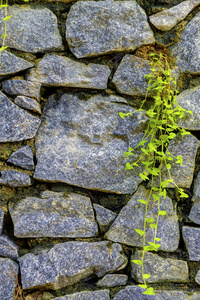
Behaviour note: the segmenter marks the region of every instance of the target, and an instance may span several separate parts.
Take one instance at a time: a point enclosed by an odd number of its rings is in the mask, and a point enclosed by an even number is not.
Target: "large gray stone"
[[[37,64],[36,68],[32,69],[28,74],[26,78],[31,81],[39,82],[45,86],[53,86],[76,87],[82,88],[101,89],[105,89],[107,86],[107,82],[111,72],[108,66],[95,64],[91,63],[87,65],[83,63],[77,62],[67,57],[50,54],[46,54],[42,60]]]
[[[16,277],[18,274],[18,264],[10,259],[8,258],[1,258],[0,256],[0,299],[5,300],[14,300],[15,298],[14,296],[15,292],[15,288],[17,283],[16,281]]]
[[[1,236],[3,231],[4,225],[4,210],[0,208],[0,234]]]
[[[30,68],[34,67],[34,64],[27,61],[5,50],[1,52],[0,76],[0,78],[4,78],[3,77],[8,75],[12,75]]]
[[[54,182],[62,182],[86,188],[103,191],[121,193],[130,193],[134,192],[141,180],[139,176],[142,167],[131,170],[124,170],[125,165],[128,160],[123,153],[130,147],[136,146],[143,136],[142,132],[146,126],[147,122],[147,118],[143,112],[138,112],[127,118],[123,119],[119,117],[119,112],[134,112],[135,110],[123,104],[124,100],[123,98],[115,96],[104,97],[100,95],[94,96],[87,101],[79,100],[78,96],[73,94],[64,94],[59,99],[57,95],[54,95],[49,98],[42,115],[42,123],[38,132],[35,143],[36,149],[37,164],[34,176],[38,180]],[[137,151],[131,158],[133,161],[137,159],[139,155]]]
[[[167,31],[171,30],[174,26],[176,26],[178,22],[182,21],[194,8],[200,4],[200,0],[187,0],[189,1],[184,1],[181,3],[168,9],[162,10],[162,11],[150,16],[150,22],[158,29],[163,31]]]
[[[16,79],[12,79],[10,80],[6,80],[2,82],[2,87],[4,91],[8,94],[12,96],[16,96],[21,95],[37,99],[39,102],[40,100],[40,96],[41,84],[36,82],[33,82],[25,80]]]
[[[177,66],[179,67],[180,71],[184,72],[188,72],[192,74],[200,74],[200,62],[199,58],[200,46],[200,11],[187,25],[180,37],[180,42],[171,47],[171,53],[174,58],[175,56]]]
[[[200,228],[199,228],[184,226],[182,230],[183,230],[183,238],[187,248],[189,255],[189,260],[194,261],[199,261],[200,259]]]
[[[40,52],[51,51],[63,50],[62,39],[59,32],[57,25],[57,18],[49,9],[40,7],[34,8],[28,5],[16,5],[8,7],[8,15],[12,15],[12,16],[7,23],[7,28],[6,32],[7,36],[5,40],[6,46],[17,49],[22,51],[34,53]],[[0,21],[0,35],[4,34],[5,28],[4,30],[5,21]],[[5,16],[5,11],[3,7],[0,12],[0,20],[2,20]]]
[[[197,175],[197,176],[194,181],[194,185],[193,194],[192,201],[195,202],[199,203],[200,201],[200,170]]]
[[[5,170],[0,172],[0,185],[4,185],[12,187],[24,187],[32,185],[32,181],[30,175],[25,173],[20,172],[11,170]]]
[[[41,198],[33,197],[28,197],[16,202],[10,202],[9,208],[14,227],[14,235],[21,238],[28,237],[67,237],[71,238],[86,237],[92,237],[97,233],[98,229],[97,225],[95,221],[93,209],[89,198],[73,193],[66,195],[63,193],[52,192],[50,191],[41,192]]]
[[[138,47],[144,44],[151,44],[155,42],[153,33],[147,21],[147,17],[143,9],[134,1],[116,1],[118,2],[110,1],[80,1],[72,6],[68,15],[66,25],[66,38],[70,49],[77,58],[85,57],[89,57],[101,54],[105,54],[113,52],[133,51]]]
[[[200,300],[200,292],[194,292],[189,300]]]
[[[199,270],[196,275],[195,277],[195,281],[199,284],[200,284],[200,270]]]
[[[110,210],[103,207],[103,206],[97,204],[93,204],[96,215],[96,218],[100,228],[101,232],[103,232],[107,231],[111,224],[114,220],[116,218],[117,214],[116,214]]]
[[[126,284],[128,280],[128,276],[123,274],[106,274],[104,277],[97,282],[97,286],[100,287],[113,287],[117,286],[126,285]]]
[[[19,107],[24,108],[28,110],[34,111],[35,112],[41,114],[41,107],[40,105],[35,99],[24,96],[17,96],[14,101],[14,103],[18,105]]]
[[[22,147],[18,149],[13,153],[12,154],[7,161],[9,163],[11,163],[24,169],[29,170],[33,170],[34,168],[33,153],[29,145],[25,145],[27,146],[22,146]]]
[[[118,244],[112,244],[106,241],[90,243],[91,242],[78,242],[74,241],[55,245],[52,249],[45,253],[36,255],[30,253],[20,258],[20,264],[22,283],[23,289],[42,287],[55,290],[70,285],[74,284],[94,274],[100,277],[109,272],[112,272],[123,268],[126,266],[127,260],[126,256],[122,253],[122,247]]]
[[[147,200],[149,195],[149,191],[142,186],[140,186],[137,191],[130,200],[126,206],[122,209],[107,233],[105,235],[106,238],[110,240],[128,245],[133,246],[141,247],[143,243],[143,238],[134,230],[137,229],[143,230],[144,226],[145,205],[136,200],[141,199]],[[157,235],[161,240],[160,242],[161,246],[158,250],[170,251],[174,251],[178,248],[179,240],[179,230],[178,219],[172,202],[170,198],[166,197],[165,200],[161,199],[160,209],[168,212],[165,216],[160,216],[159,219]],[[156,221],[158,207],[151,196],[148,206],[148,212],[147,217],[149,218],[153,217]],[[146,232],[146,242],[153,242],[154,236],[154,229],[147,225]]]
[[[64,297],[58,297],[52,299],[54,300],[110,300],[110,295],[109,297],[110,291],[108,290],[100,290],[98,291],[85,291],[68,295],[62,296]]]
[[[0,93],[0,128],[1,126],[0,135],[0,142],[9,142],[20,141],[30,139],[34,137],[38,128],[40,124],[40,119],[36,118],[29,114],[25,111],[14,104],[1,92]]]
[[[0,235],[0,256],[7,257],[16,260],[18,260],[18,248],[16,244],[6,235],[2,235],[1,237]]]
[[[187,262],[179,260],[162,258],[158,255],[149,252],[145,252],[144,257],[143,264],[145,273],[150,274],[150,277],[145,281],[149,283],[164,282],[175,282],[180,283],[189,282],[189,276]],[[142,266],[136,264],[132,262],[132,260],[142,260],[142,251],[136,251],[134,255],[133,254],[131,258],[131,262],[132,268],[131,275],[133,279],[140,283],[143,283],[142,270]]]
[[[195,223],[199,225],[200,225],[200,202],[195,202],[192,207],[189,215],[189,219]]]

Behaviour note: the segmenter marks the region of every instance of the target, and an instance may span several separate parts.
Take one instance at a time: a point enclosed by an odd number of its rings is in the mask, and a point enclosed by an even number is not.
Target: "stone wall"
[[[200,0],[192,0],[82,1],[59,0],[33,1],[25,4],[20,1],[11,1],[7,13],[12,16],[7,25],[6,44],[10,49],[2,52],[0,68],[1,87],[0,96],[0,267],[0,300],[18,299],[97,300],[144,300],[155,299],[200,300],[200,195],[199,150],[200,126]],[[142,282],[141,268],[131,262],[141,257],[142,239],[133,229],[143,228],[144,208],[136,199],[148,197],[149,192],[139,176],[141,169],[123,170],[128,159],[122,154],[130,147],[134,147],[142,137],[148,121],[146,114],[141,111],[124,120],[119,117],[119,112],[132,112],[139,107],[146,93],[147,83],[143,77],[150,72],[149,55],[153,51],[164,53],[168,58],[173,72],[176,76],[179,93],[178,102],[184,108],[192,110],[193,114],[182,119],[179,125],[193,134],[183,137],[177,136],[169,145],[171,153],[183,156],[183,163],[181,167],[174,163],[171,170],[172,178],[190,197],[186,199],[180,198],[173,186],[169,186],[167,198],[161,201],[161,206],[168,214],[160,218],[157,236],[162,239],[160,250],[156,253],[145,253],[144,268],[151,276],[148,281],[156,291],[156,296],[145,296],[137,285]],[[150,204],[149,217],[156,213],[156,206],[153,200]],[[0,33],[4,33],[4,21],[0,22]],[[146,234],[149,240],[153,234],[150,227]],[[4,7],[0,11],[0,21],[4,18]],[[152,102],[150,93],[145,110]],[[139,153],[135,152],[134,160]]]

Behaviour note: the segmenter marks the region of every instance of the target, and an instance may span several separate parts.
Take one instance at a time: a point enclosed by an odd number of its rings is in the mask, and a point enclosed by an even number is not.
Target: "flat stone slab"
[[[70,8],[66,23],[66,39],[70,49],[77,58],[88,57],[115,52],[133,51],[138,47],[144,44],[153,44],[155,41],[153,33],[147,21],[147,17],[145,11],[134,1],[116,1],[118,2],[110,1],[79,1]]]
[[[184,226],[182,230],[183,238],[187,248],[189,255],[189,260],[194,261],[199,261],[200,259],[200,228],[199,228]]]
[[[127,257],[123,254],[121,245],[117,244],[113,244],[105,241],[99,242],[78,242],[74,241],[72,242],[68,242],[55,245],[52,249],[41,254],[37,255],[30,253],[21,257],[20,258],[20,266],[23,289],[36,288],[46,288],[56,290],[64,287],[68,285],[72,285],[94,274],[100,277],[104,276],[107,273],[122,269],[127,265]]]
[[[200,46],[200,29],[199,31],[200,23],[200,11],[187,25],[182,33],[180,37],[180,42],[171,47],[171,55],[176,58],[176,63],[179,68],[181,72],[188,72],[192,74],[200,74],[200,62],[199,58]]]
[[[128,280],[128,276],[123,274],[106,274],[104,277],[97,282],[97,286],[100,287],[114,287],[119,286],[126,285]]]
[[[1,237],[0,235],[0,256],[7,257],[16,260],[18,260],[18,248],[16,244],[6,235],[2,235]]]
[[[149,252],[145,252],[144,257],[144,267],[145,273],[150,274],[150,277],[145,281],[149,283],[166,282],[182,283],[189,282],[189,274],[188,269],[187,262],[179,260],[173,259],[169,259],[163,258],[156,254]],[[132,268],[131,273],[131,277],[139,283],[143,283],[142,270],[141,265],[135,264],[132,260],[142,260],[142,251],[136,251],[134,255],[131,256],[131,266]]]
[[[0,209],[0,235],[2,235],[4,226],[4,216],[5,214],[3,209]]]
[[[103,232],[107,231],[111,224],[114,220],[116,218],[117,214],[108,209],[107,209],[102,206],[97,204],[93,204],[94,209],[96,214],[96,218],[100,228],[101,232]]]
[[[34,168],[33,153],[29,145],[25,145],[27,146],[22,146],[22,147],[18,149],[13,153],[11,155],[7,161],[9,163],[11,163],[24,169],[29,170],[33,170]]]
[[[94,63],[86,64],[77,62],[67,57],[50,54],[46,54],[42,60],[35,66],[37,67],[28,72],[27,73],[27,79],[36,82],[40,82],[44,86],[52,86],[75,87],[83,88],[100,89],[107,89],[107,82],[111,72],[109,67],[105,65],[93,64]]]
[[[31,186],[32,184],[32,180],[29,174],[24,173],[16,171],[10,170],[5,170],[0,172],[0,185],[4,185],[12,187],[22,187]]]
[[[67,195],[61,193],[46,191],[41,193],[41,198],[33,197],[28,197],[19,201],[9,203],[9,209],[14,226],[14,235],[21,238],[40,237],[67,237],[71,238],[86,237],[91,237],[98,233],[98,227],[95,221],[94,213],[90,199],[87,197],[72,193]]]
[[[110,291],[108,290],[100,290],[98,291],[84,291],[79,293],[69,294],[71,295],[66,295],[62,297],[58,297],[52,299],[54,300],[110,300],[110,295],[109,297]]]
[[[45,8],[34,8],[28,5],[14,5],[8,7],[8,15],[13,15],[7,23],[7,28],[6,32],[7,36],[5,40],[6,46],[23,51],[28,52],[35,53],[39,52],[52,51],[64,50],[62,43],[62,39],[59,32],[57,22],[57,18],[49,9]],[[4,34],[4,23],[2,20],[0,23],[0,35]],[[5,11],[3,7],[0,12],[0,21],[5,17]]]
[[[144,227],[143,222],[144,224],[145,205],[136,200],[141,199],[147,200],[150,192],[141,185],[125,207],[122,209],[107,233],[105,234],[105,238],[109,239],[109,240],[136,247],[141,247],[143,243],[143,239],[134,229],[139,229],[143,230]],[[158,228],[157,235],[161,240],[159,243],[161,244],[159,250],[168,251],[174,251],[178,248],[179,240],[179,230],[178,219],[171,199],[167,197],[165,199],[161,199],[161,210],[167,211],[166,215],[159,218]],[[156,219],[158,206],[151,197],[148,207],[148,213],[147,217]],[[149,225],[146,229],[146,242],[152,242],[154,237],[154,231]]]
[[[168,9],[166,9],[162,11],[150,16],[150,22],[158,29],[162,31],[168,31],[170,30],[186,17],[192,10],[200,4],[200,0],[187,0],[189,1],[184,1],[181,3]]]
[[[8,258],[1,258],[0,256],[0,299],[7,300],[14,300],[14,296],[16,284],[17,284],[15,275],[16,277],[18,274],[18,264],[10,259]]]
[[[123,104],[125,99],[117,96],[112,96],[104,97],[100,95],[94,96],[87,101],[80,100],[76,94],[65,94],[60,97],[54,95],[49,98],[42,115],[42,123],[37,134],[35,141],[37,164],[34,176],[35,179],[52,182],[63,182],[77,186],[95,190],[119,193],[133,193],[142,180],[139,176],[142,167],[132,170],[125,170],[125,165],[128,160],[123,154],[129,147],[134,147],[142,139],[144,128],[146,128],[147,118],[143,112],[138,112],[128,118],[123,119],[119,117],[119,112],[133,112],[135,110]],[[136,160],[140,154],[137,151],[131,159]]]
[[[0,142],[10,142],[21,141],[33,138],[35,136],[36,132],[37,131],[40,124],[40,119],[36,118],[29,114],[25,111],[14,104],[1,92],[0,93],[0,113],[1,117],[0,122],[1,131],[0,132]]]
[[[23,96],[17,96],[14,101],[15,104],[22,108],[26,108],[25,109],[33,111],[37,113],[41,114],[41,107],[40,105],[35,99]]]

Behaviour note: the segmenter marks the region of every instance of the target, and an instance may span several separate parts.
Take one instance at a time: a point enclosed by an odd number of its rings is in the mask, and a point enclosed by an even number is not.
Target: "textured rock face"
[[[65,243],[55,245],[49,252],[41,254],[37,256],[33,254],[28,254],[20,258],[20,266],[22,278],[22,285],[24,289],[42,287],[54,289],[58,289],[76,283],[82,279],[86,278],[93,274],[95,274],[100,277],[110,272],[124,268],[128,260],[122,252],[122,247],[118,244],[112,244],[108,242],[96,242],[92,243],[84,242],[67,242]]]
[[[1,258],[0,256],[0,299],[5,300],[14,300],[14,295],[16,283],[16,279],[15,275],[18,275],[18,264],[10,259],[8,258]]]
[[[65,94],[60,99],[55,95],[50,97],[43,113],[41,125],[36,138],[36,156],[38,161],[34,176],[36,179],[54,182],[64,182],[86,188],[97,190],[120,193],[132,193],[137,187],[141,180],[138,175],[141,170],[124,171],[124,167],[127,160],[123,154],[130,146],[132,147],[138,143],[143,135],[142,131],[145,128],[147,120],[143,113],[138,112],[131,117],[123,120],[119,116],[119,112],[130,112],[134,110],[122,104],[124,102],[123,98],[114,96],[104,97],[100,96],[93,96],[87,101],[80,101],[77,95]],[[137,152],[132,159],[139,157]]]
[[[93,204],[96,215],[96,218],[100,228],[101,232],[103,232],[107,231],[111,223],[113,222],[117,215],[113,212],[107,209],[100,205],[96,204]]]
[[[101,279],[97,282],[97,286],[100,287],[113,287],[117,286],[126,285],[126,284],[128,280],[128,276],[123,274],[108,274],[106,275]]]
[[[0,236],[2,234],[4,225],[4,210],[2,209],[0,209]]]
[[[145,252],[144,257],[144,267],[145,273],[146,273],[150,274],[150,277],[146,280],[148,283],[165,282],[187,282],[189,281],[188,270],[187,262],[179,260],[171,259],[166,259],[159,256],[155,254],[149,252]],[[142,272],[141,266],[134,264],[131,259],[132,269],[132,271],[131,276],[138,282],[143,283]],[[142,251],[136,251],[136,252],[132,257],[133,260],[137,260],[142,258]]]
[[[4,170],[6,171],[1,171],[0,182],[1,185],[4,185],[12,187],[20,187],[24,186],[24,187],[32,185],[32,181],[30,175],[29,175],[25,173],[20,172],[11,170]]]
[[[192,74],[200,74],[200,62],[199,58],[200,46],[199,39],[200,41],[200,33],[199,29],[200,23],[200,13],[198,13],[187,25],[180,37],[180,42],[171,47],[171,53],[175,58],[180,71],[184,72],[188,72]]]
[[[16,244],[6,235],[2,235],[1,237],[0,235],[0,256],[12,258],[11,259],[17,260],[18,258],[18,248]]]
[[[57,55],[47,54],[38,64],[35,69],[28,72],[27,79],[31,81],[39,82],[45,86],[54,86],[75,87],[97,89],[106,89],[107,85],[108,78],[110,74],[110,70],[108,66],[93,64],[92,63],[87,65],[74,61],[69,58]]]
[[[19,96],[15,98],[14,103],[18,105],[19,107],[27,109],[35,112],[41,114],[41,108],[39,103],[34,99],[27,97],[23,96]]]
[[[200,224],[200,203],[196,202],[196,204],[195,202],[191,209],[189,217],[190,220],[197,224]]]
[[[194,202],[198,202],[196,203],[200,202],[200,172],[199,170],[197,177],[194,182],[194,187],[192,201]]]
[[[110,294],[109,290],[101,290],[97,291],[91,291],[93,292],[86,291],[78,293],[68,295],[61,297],[57,297],[53,299],[55,300],[103,300],[110,300],[110,298],[109,294]]]
[[[125,207],[121,211],[109,230],[105,235],[106,238],[110,240],[132,246],[142,246],[142,237],[136,233],[135,228],[143,230],[144,224],[145,205],[137,201],[139,199],[148,199],[149,191],[142,186],[140,186],[137,191]],[[161,201],[161,209],[167,211],[166,215],[159,218],[157,237],[161,238],[160,242],[161,246],[158,250],[170,251],[174,251],[177,249],[179,241],[179,232],[178,219],[171,200],[167,196],[166,199]],[[157,209],[157,205],[152,198],[149,204],[148,213],[147,217],[156,219]],[[153,241],[154,234],[154,230],[149,226],[146,231],[146,241],[149,242]]]
[[[11,155],[7,161],[8,162],[20,167],[27,170],[33,170],[34,168],[33,153],[30,147],[30,146],[26,145],[28,146],[24,146],[18,149]]]
[[[199,261],[200,259],[200,228],[197,228],[185,226],[183,228],[183,238],[186,245],[186,247],[189,253],[189,260],[194,261]]]
[[[146,15],[143,9],[134,1],[124,1],[126,2],[118,1],[117,2],[111,1],[80,1],[72,6],[68,15],[66,26],[66,38],[71,51],[72,51],[77,58],[87,57],[114,52],[120,52],[129,50],[133,51],[142,44],[151,44],[155,42],[153,34],[147,21]]]
[[[9,208],[14,225],[14,235],[21,238],[28,237],[68,237],[72,238],[83,237],[92,237],[97,233],[98,229],[97,225],[95,221],[93,209],[89,198],[76,194],[63,195],[65,193],[59,193],[46,191],[41,194],[41,198],[31,197],[24,199],[15,203],[10,203]]]
[[[12,15],[12,17],[7,24],[7,35],[5,43],[9,47],[24,51],[33,53],[49,51],[63,50],[62,40],[59,32],[57,26],[57,18],[49,9],[45,8],[33,8],[28,5],[21,6],[15,5],[8,8],[8,15]],[[0,26],[0,34],[2,35],[4,32],[4,23],[5,22],[1,21]],[[5,13],[4,9],[1,9],[0,16],[0,20],[4,19]]]
[[[199,270],[196,275],[195,277],[195,281],[199,284],[200,284],[200,270]]]

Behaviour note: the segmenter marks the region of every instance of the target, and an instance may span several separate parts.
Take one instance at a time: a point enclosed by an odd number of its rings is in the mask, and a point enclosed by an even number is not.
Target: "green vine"
[[[166,190],[168,183],[172,183],[177,189],[180,195],[180,197],[187,198],[188,196],[182,188],[178,187],[171,177],[170,171],[172,161],[182,166],[182,156],[173,156],[167,148],[171,140],[175,138],[178,133],[182,136],[186,135],[190,133],[177,125],[178,119],[184,117],[185,113],[193,114],[191,111],[187,111],[178,105],[177,98],[176,79],[170,68],[167,59],[161,54],[153,53],[149,55],[151,56],[150,67],[151,73],[145,76],[148,82],[148,86],[145,98],[142,102],[140,109],[136,111],[144,111],[143,106],[146,101],[150,91],[154,101],[150,109],[146,112],[149,118],[149,122],[144,134],[143,139],[139,142],[135,148],[129,147],[128,152],[123,152],[126,157],[131,156],[136,148],[138,148],[142,151],[137,160],[131,163],[127,162],[125,170],[129,170],[139,166],[139,164],[144,164],[145,170],[139,175],[143,181],[150,180],[150,190],[148,199],[138,199],[139,202],[145,205],[144,223],[143,230],[139,229],[134,230],[140,235],[143,240],[142,253],[142,258],[139,260],[133,260],[134,264],[141,265],[142,272],[143,284],[138,285],[146,290],[142,294],[151,295],[155,295],[153,287],[147,286],[147,280],[151,275],[144,272],[144,256],[146,251],[158,251],[161,245],[158,243],[162,240],[157,237],[157,233],[159,218],[167,214],[167,212],[160,209],[160,204],[161,196],[164,200],[168,194]],[[148,207],[151,197],[157,205],[158,209],[156,218],[148,218]],[[154,231],[154,237],[151,242],[146,240],[146,230],[149,225]],[[168,179],[162,180],[162,174],[166,169],[168,174]],[[123,118],[131,115],[134,113],[129,113],[125,114],[121,112],[118,114]]]

